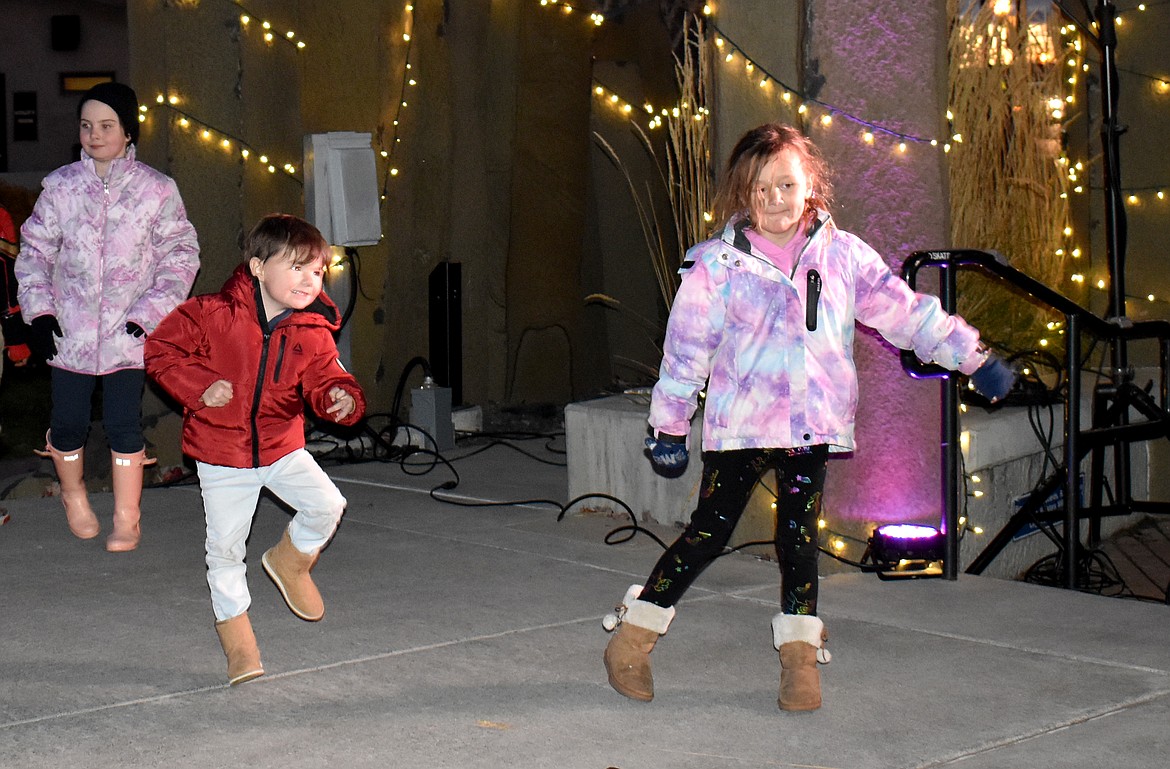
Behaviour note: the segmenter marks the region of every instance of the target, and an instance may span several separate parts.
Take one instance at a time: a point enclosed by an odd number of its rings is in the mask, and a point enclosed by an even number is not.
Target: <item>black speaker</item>
[[[462,331],[461,308],[461,264],[456,262],[442,262],[430,273],[428,283],[429,311],[429,361],[433,378],[438,385],[451,389],[452,405],[462,405]]]
[[[79,48],[81,37],[81,21],[79,15],[53,15],[50,20],[51,46],[53,51],[74,51]]]

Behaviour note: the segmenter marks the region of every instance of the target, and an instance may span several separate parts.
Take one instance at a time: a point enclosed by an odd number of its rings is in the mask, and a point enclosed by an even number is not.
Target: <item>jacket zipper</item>
[[[101,179],[103,187],[103,203],[101,236],[98,276],[105,274],[105,261],[110,199],[110,191],[109,176],[112,171],[112,166],[107,172],[106,177]],[[94,373],[102,370],[102,360],[101,325],[99,319],[98,326],[98,341],[94,348]],[[97,319],[103,318],[104,291],[99,291]]]
[[[252,445],[252,467],[260,467],[260,438],[258,422],[258,417],[264,383],[264,374],[266,370],[272,332],[267,319],[258,281],[253,277],[252,282],[257,320],[262,333],[262,347],[254,392],[250,418]]]
[[[271,336],[270,332],[266,330],[263,333],[263,341],[251,412],[252,454],[252,467],[260,467],[260,439],[258,423],[258,415],[262,392]]]

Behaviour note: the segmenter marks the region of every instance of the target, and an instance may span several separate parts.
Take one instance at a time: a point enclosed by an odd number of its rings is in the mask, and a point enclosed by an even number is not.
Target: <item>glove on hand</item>
[[[645,442],[651,462],[658,471],[669,477],[677,477],[684,472],[688,463],[688,452],[685,437],[661,434],[658,439],[649,436]]]
[[[1017,379],[1017,372],[1000,358],[993,353],[970,377],[971,382],[978,393],[994,403],[1007,395],[1013,387]]]
[[[140,338],[144,336],[146,332],[140,325],[134,322],[127,322],[125,329],[126,333],[136,338]]]
[[[55,315],[42,315],[33,319],[30,324],[31,332],[29,336],[30,345],[38,356],[47,361],[54,357],[58,353],[54,336],[62,338],[63,334]]]

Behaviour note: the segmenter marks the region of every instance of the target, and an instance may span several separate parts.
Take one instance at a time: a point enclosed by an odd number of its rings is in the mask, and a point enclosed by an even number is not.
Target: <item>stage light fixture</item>
[[[862,562],[867,562],[882,580],[938,577],[942,576],[945,547],[945,535],[935,527],[916,524],[886,524],[875,528]]]

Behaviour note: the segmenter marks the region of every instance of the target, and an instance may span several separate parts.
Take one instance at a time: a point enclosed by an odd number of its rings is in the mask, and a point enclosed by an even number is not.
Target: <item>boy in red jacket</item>
[[[323,617],[323,601],[309,574],[319,554],[336,530],[347,501],[305,448],[302,397],[316,413],[343,425],[356,423],[366,410],[361,386],[340,364],[333,335],[340,327],[340,312],[322,289],[329,247],[319,231],[304,219],[276,213],[261,220],[244,240],[244,260],[218,294],[197,296],[180,305],[161,322],[145,343],[146,372],[184,406],[182,450],[195,460],[205,508],[207,576],[219,638],[228,662],[228,682],[233,685],[259,677],[264,671],[247,612],[250,605],[244,562],[247,540],[261,489],[266,487],[297,511],[278,544],[263,555],[262,564],[295,615],[309,622]]]

